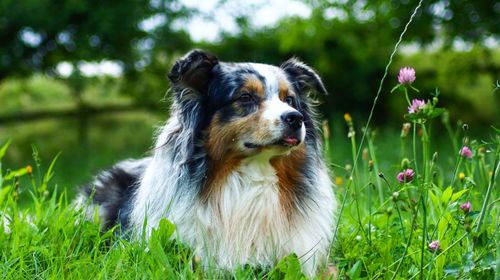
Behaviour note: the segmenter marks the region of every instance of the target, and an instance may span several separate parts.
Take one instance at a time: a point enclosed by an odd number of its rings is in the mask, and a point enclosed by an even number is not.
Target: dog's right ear
[[[219,62],[216,56],[200,49],[194,49],[181,58],[177,60],[168,75],[168,77],[172,84],[173,88],[181,89],[188,88],[201,94],[206,94],[208,89],[208,83],[211,77],[211,69],[219,63]]]

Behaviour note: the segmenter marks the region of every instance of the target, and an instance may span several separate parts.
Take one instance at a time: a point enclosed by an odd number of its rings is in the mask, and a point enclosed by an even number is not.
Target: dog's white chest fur
[[[293,211],[293,215],[289,219],[285,214],[280,203],[278,178],[274,169],[266,158],[245,159],[239,167],[230,173],[220,191],[213,194],[208,203],[203,201],[192,191],[176,195],[179,189],[193,189],[190,185],[179,176],[178,166],[170,160],[174,152],[167,147],[158,149],[145,171],[137,191],[130,219],[134,232],[141,234],[146,216],[147,218],[146,234],[150,234],[152,228],[156,227],[162,218],[167,218],[176,225],[176,237],[187,244],[202,258],[203,265],[234,269],[239,265],[248,264],[255,266],[271,267],[284,256],[294,253],[299,257],[304,272],[309,275],[314,275],[318,265],[326,262],[332,238],[334,220],[334,211],[337,207],[327,169],[321,161],[314,162],[314,169],[309,170],[310,179],[308,189],[310,193],[301,203],[301,208]],[[160,137],[159,143],[163,143],[171,128],[167,127]],[[175,121],[171,126],[175,128]]]
[[[331,239],[332,205],[324,205],[325,209],[319,209],[317,203],[311,203],[305,213],[297,213],[292,217],[287,217],[281,206],[278,181],[278,177],[269,162],[246,161],[236,170],[231,173],[217,198],[206,204],[198,204],[195,213],[191,213],[192,223],[178,223],[178,233],[181,240],[190,244],[201,257],[205,259],[205,264],[232,269],[241,264],[249,264],[266,267],[272,267],[280,259],[292,253],[296,253],[302,262],[305,274],[313,275],[319,262],[325,261]],[[329,181],[318,181],[318,185],[325,184],[325,187],[330,188]],[[325,189],[328,194],[332,190]]]
[[[204,210],[199,212],[196,217],[200,235],[194,238],[206,238],[210,239],[208,248],[197,248],[216,259],[220,266],[231,268],[242,263],[254,263],[267,266],[271,265],[276,258],[280,258],[280,247],[288,245],[283,239],[287,234],[289,224],[280,205],[279,196],[278,178],[269,163],[265,164],[245,163],[238,169],[232,172],[228,177],[225,185],[215,200],[203,206]],[[204,242],[194,242],[200,246]]]

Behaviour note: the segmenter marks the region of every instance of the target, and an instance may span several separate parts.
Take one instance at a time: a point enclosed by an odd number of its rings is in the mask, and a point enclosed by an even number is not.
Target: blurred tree
[[[21,75],[44,71],[52,71],[62,61],[68,62],[74,65],[81,61],[113,60],[120,64],[125,75],[145,66],[144,61],[149,51],[159,45],[165,50],[177,48],[176,42],[178,38],[182,47],[189,42],[189,38],[185,32],[172,30],[172,21],[189,16],[189,11],[176,0],[158,0],[150,1],[124,0],[120,1],[100,0],[74,1],[30,0],[0,0],[0,70],[0,80],[9,75]]]
[[[124,95],[130,96],[143,105],[156,105],[168,86],[165,74],[175,58],[194,46],[203,47],[213,51],[226,61],[255,61],[278,64],[292,56],[297,56],[318,70],[321,74],[331,94],[324,98],[323,111],[327,113],[347,111],[365,113],[371,104],[390,52],[417,2],[406,0],[324,0],[302,0],[313,9],[310,18],[291,17],[280,20],[275,27],[254,28],[251,24],[251,17],[256,16],[250,9],[236,13],[240,32],[233,34],[222,34],[220,41],[194,43],[182,26],[197,12],[186,8],[180,0],[123,0],[118,3],[110,0],[67,1],[35,0],[0,0],[0,80],[8,75],[23,75],[38,72],[57,73],[53,71],[60,62],[71,63],[74,75],[65,80],[71,87],[76,100],[86,100],[79,95],[91,81],[82,76],[78,67],[81,61],[93,61],[110,60],[119,64],[124,72],[117,83]],[[487,41],[498,42],[500,30],[500,1],[430,0],[424,2],[420,11],[409,29],[405,42],[424,47],[440,41],[446,49],[461,41],[481,44]],[[469,60],[472,69],[480,69],[483,75],[489,75],[485,81],[498,79],[498,64],[490,60]],[[381,117],[391,117],[384,94],[378,108]],[[489,57],[490,50],[486,49],[480,56]],[[478,72],[469,74],[468,79],[473,79]],[[220,0],[221,5],[228,0]]]
[[[275,27],[254,30],[250,25],[251,19],[249,13],[238,20],[241,32],[235,35],[224,34],[223,39],[214,44],[205,44],[206,47],[220,54],[227,60],[251,60],[277,64],[292,56],[297,56],[317,69],[331,94],[323,99],[322,111],[328,116],[334,112],[343,112],[348,111],[366,114],[371,105],[390,53],[418,1],[398,0],[375,0],[357,1],[353,0],[331,1],[304,1],[313,9],[310,18],[295,17],[282,19]],[[456,40],[481,45],[487,40],[498,40],[500,25],[500,1],[455,1],[431,0],[424,3],[409,29],[404,42],[424,47],[441,41],[444,48],[450,48]],[[470,79],[474,79],[474,75],[488,75],[491,81],[498,77],[499,65],[495,60],[473,60],[468,60],[471,64],[471,69],[479,69],[480,71],[467,73]],[[387,95],[383,95],[377,109],[379,122],[402,111],[391,111],[390,102],[386,102]],[[489,57],[492,50],[483,47],[482,57]],[[432,75],[427,82],[436,84]],[[395,84],[396,80],[386,82]],[[452,71],[448,68],[441,71]]]
[[[446,46],[450,46],[457,38],[467,42],[480,42],[489,38],[500,39],[500,1],[444,0],[424,0],[416,19],[412,24],[409,34],[409,39],[424,44],[432,43],[436,39],[442,40]],[[349,0],[328,0],[324,1],[310,0],[303,0],[315,9],[321,11],[325,17],[335,17],[348,21],[371,22],[382,28],[382,30],[391,32],[395,36],[399,35],[401,29],[409,18],[418,1],[402,0],[367,0],[363,1]]]

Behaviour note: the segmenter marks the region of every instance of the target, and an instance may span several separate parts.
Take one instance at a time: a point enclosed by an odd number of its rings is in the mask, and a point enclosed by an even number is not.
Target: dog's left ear
[[[175,63],[168,75],[169,80],[171,81],[174,88],[188,88],[199,94],[207,94],[208,84],[211,77],[211,71],[219,62],[216,56],[203,50],[198,49],[194,49],[178,60]]]
[[[323,94],[327,94],[327,91],[320,78],[318,74],[311,68],[304,63],[299,60],[295,58],[291,58],[282,64],[280,67],[286,74],[291,81],[294,86],[298,90],[300,94],[306,94],[312,91],[316,91]]]

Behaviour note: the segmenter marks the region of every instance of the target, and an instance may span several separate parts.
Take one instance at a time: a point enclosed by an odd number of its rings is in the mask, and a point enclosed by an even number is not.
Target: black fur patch
[[[103,224],[103,229],[109,229],[117,223],[121,223],[125,228],[127,223],[131,197],[137,187],[138,177],[133,175],[130,173],[119,167],[114,167],[109,170],[100,173],[96,178],[93,184],[90,184],[84,187],[84,192],[88,197],[92,197],[92,202],[101,206],[104,207],[106,214]]]
[[[282,64],[281,67],[285,72],[289,78],[292,82],[294,87],[299,93],[303,94],[309,91],[313,90],[323,94],[327,94],[327,91],[320,78],[318,74],[314,70],[297,59],[296,58],[292,58]]]

